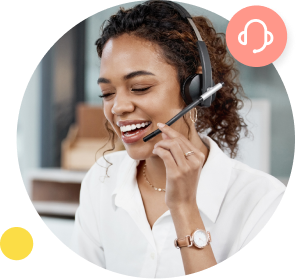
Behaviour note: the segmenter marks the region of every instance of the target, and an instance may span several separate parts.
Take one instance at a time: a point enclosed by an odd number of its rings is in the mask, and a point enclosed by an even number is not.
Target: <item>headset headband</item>
[[[177,3],[165,0],[164,3],[168,4],[169,5],[173,8],[180,14],[183,19],[187,19],[196,34],[197,40],[196,44],[198,49],[200,59],[202,68],[202,93],[206,93],[207,89],[213,86],[212,75],[212,71],[210,59],[208,51],[206,46],[198,30],[193,21],[191,16],[185,8],[178,4]]]

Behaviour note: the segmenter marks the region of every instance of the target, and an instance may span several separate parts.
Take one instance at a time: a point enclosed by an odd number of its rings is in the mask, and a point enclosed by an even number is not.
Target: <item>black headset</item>
[[[191,16],[185,8],[178,4],[170,1],[165,0],[161,2],[163,2],[176,10],[180,14],[183,19],[188,21],[192,27],[196,35],[197,39],[196,43],[198,50],[202,68],[202,74],[192,74],[186,78],[182,86],[181,90],[181,94],[184,101],[188,105],[195,101],[199,99],[203,93],[207,92],[208,89],[214,86],[214,83],[212,79],[212,71],[210,59],[207,48],[198,30],[193,21]],[[198,105],[204,107],[209,107],[216,97],[216,93],[211,96]],[[154,2],[154,0],[149,0],[142,4]]]

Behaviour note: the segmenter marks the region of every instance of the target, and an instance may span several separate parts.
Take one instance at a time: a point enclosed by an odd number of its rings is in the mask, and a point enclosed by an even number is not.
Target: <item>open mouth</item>
[[[143,127],[137,128],[131,131],[123,132],[121,132],[123,142],[128,143],[126,144],[137,142],[143,137],[145,137],[145,136],[150,129],[152,122],[148,125]]]
[[[151,125],[152,122],[149,123],[149,124],[143,127],[137,128],[133,130],[124,132],[120,132],[123,133],[121,134],[127,137],[132,136],[139,133],[144,130]]]

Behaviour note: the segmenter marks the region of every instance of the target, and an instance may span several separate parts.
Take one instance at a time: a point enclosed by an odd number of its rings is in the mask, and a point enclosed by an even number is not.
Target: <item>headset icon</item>
[[[258,19],[253,19],[248,22],[247,22],[243,31],[239,33],[238,38],[239,43],[243,45],[247,45],[247,31],[248,27],[251,23],[256,22],[261,23],[264,28],[264,42],[263,46],[259,49],[255,49],[254,48],[253,53],[257,53],[263,51],[267,45],[270,45],[273,41],[273,35],[271,32],[267,31],[267,27],[265,23],[262,21]],[[267,33],[270,37],[270,41],[268,43],[267,38]],[[243,42],[241,38],[243,34],[244,36],[244,40]]]

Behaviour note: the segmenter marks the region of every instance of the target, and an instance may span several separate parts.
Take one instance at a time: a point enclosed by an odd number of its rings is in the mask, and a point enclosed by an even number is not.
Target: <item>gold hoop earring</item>
[[[193,120],[191,115],[191,111],[189,111],[191,121],[195,124],[197,120],[197,110],[195,107],[195,114],[194,112],[195,116],[195,120]]]

